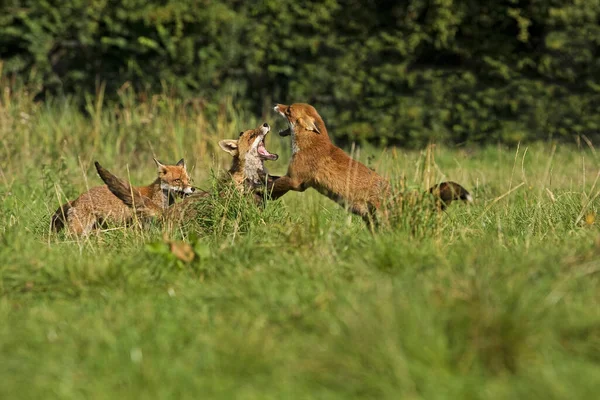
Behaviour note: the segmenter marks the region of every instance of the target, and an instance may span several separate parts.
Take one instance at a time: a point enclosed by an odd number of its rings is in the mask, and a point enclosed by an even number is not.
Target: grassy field
[[[265,120],[277,130],[283,122],[272,113],[259,118],[237,110],[230,102],[210,106],[199,102],[185,103],[159,96],[141,101],[124,89],[119,106],[102,106],[101,93],[82,110],[64,100],[35,105],[25,90],[13,93],[3,87],[0,112],[0,399],[156,398],[323,399],[375,398],[404,399],[596,399],[600,383],[600,234],[597,223],[600,160],[592,146],[540,144],[515,148],[431,148],[418,151],[361,149],[357,157],[409,189],[423,189],[443,179],[457,180],[473,192],[474,205],[457,204],[441,215],[407,211],[397,226],[371,235],[362,222],[313,191],[291,193],[262,211],[238,201],[215,206],[212,219],[201,228],[164,230],[158,223],[141,228],[107,230],[82,240],[49,233],[49,217],[65,198],[72,199],[87,187],[101,184],[92,165],[94,160],[139,184],[150,183],[156,176],[152,156],[171,163],[185,156],[198,186],[209,187],[211,169],[217,174],[230,160],[215,144]],[[269,168],[274,173],[285,173],[290,143],[272,134],[266,145],[282,157]],[[188,245],[195,251],[192,262],[181,261],[173,251]]]

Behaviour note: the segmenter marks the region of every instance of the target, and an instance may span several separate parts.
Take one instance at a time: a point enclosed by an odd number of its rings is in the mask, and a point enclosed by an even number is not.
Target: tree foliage
[[[497,2],[470,0],[408,0],[403,2],[380,0],[312,0],[308,1],[276,0],[244,1],[174,0],[5,0],[0,7],[0,56],[5,74],[15,74],[43,92],[83,95],[94,91],[99,82],[106,82],[108,94],[115,93],[126,81],[145,92],[172,90],[181,96],[202,97],[209,103],[224,95],[234,96],[238,105],[260,111],[270,101],[315,103],[339,140],[363,140],[385,144],[417,145],[432,139],[456,143],[545,139],[550,137],[570,139],[577,134],[597,138],[600,125],[600,0],[508,0]]]

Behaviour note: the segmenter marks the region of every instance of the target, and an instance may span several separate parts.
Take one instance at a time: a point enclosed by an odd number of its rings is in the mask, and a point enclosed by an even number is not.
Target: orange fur
[[[264,160],[275,160],[279,157],[266,151],[264,140],[270,129],[269,124],[265,123],[256,128],[240,132],[239,139],[220,140],[219,146],[232,156],[232,164],[228,172],[229,178],[233,181],[236,188],[241,191],[253,193],[255,199],[258,204],[262,204],[264,198],[259,192],[259,188],[264,186],[268,175],[267,171],[264,165]],[[180,221],[187,220],[193,217],[194,209],[193,204],[209,194],[205,192],[198,192],[185,198],[185,199],[166,210],[158,205],[152,200],[139,191],[132,191],[127,183],[111,173],[96,162],[96,168],[100,176],[113,194],[129,207],[135,206],[137,212],[140,216],[149,217],[160,215],[167,220],[176,220]]]
[[[313,188],[335,201],[348,207],[350,211],[360,216],[369,223],[375,222],[375,212],[390,195],[390,188],[388,182],[374,171],[350,157],[341,149],[333,144],[328,135],[327,129],[321,117],[312,105],[301,103],[289,105],[276,104],[275,110],[287,120],[289,128],[279,134],[283,136],[292,135],[292,156],[286,175],[274,180],[269,187],[271,198],[277,198],[290,191],[303,191],[309,188]],[[444,204],[460,198],[470,199],[468,192],[461,186],[452,182],[433,186],[429,191],[438,197]]]
[[[51,226],[57,232],[66,227],[70,233],[81,235],[87,235],[94,229],[106,222],[118,224],[124,224],[132,220],[133,216],[131,208],[113,194],[106,185],[92,188],[75,199],[59,207],[52,218]],[[158,177],[154,182],[147,186],[131,188],[127,187],[130,192],[138,193],[141,198],[149,199],[155,207],[163,209],[173,203],[173,193],[192,193],[194,189],[190,185],[190,179],[187,172],[183,158],[175,165],[164,165],[156,159]]]

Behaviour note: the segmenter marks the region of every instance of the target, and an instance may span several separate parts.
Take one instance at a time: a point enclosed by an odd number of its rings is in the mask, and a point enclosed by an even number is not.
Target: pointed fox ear
[[[185,168],[186,166],[184,159],[183,158],[177,162],[176,166],[181,166]]]
[[[313,131],[318,133],[319,134],[321,133],[317,126],[316,125],[313,119],[309,117],[303,117],[305,118],[300,118],[296,121],[306,130]]]
[[[222,140],[218,143],[222,150],[226,151],[227,152],[233,156],[237,156],[238,154],[238,141],[229,139],[230,140]]]
[[[158,171],[161,172],[165,172],[167,169],[165,165],[155,158],[153,158],[157,166]]]

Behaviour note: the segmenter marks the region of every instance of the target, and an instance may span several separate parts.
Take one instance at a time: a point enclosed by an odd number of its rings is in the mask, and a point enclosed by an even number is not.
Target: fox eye
[[[244,131],[241,131],[239,134],[240,137],[243,135]]]
[[[181,183],[181,179],[174,179],[174,183]]]

